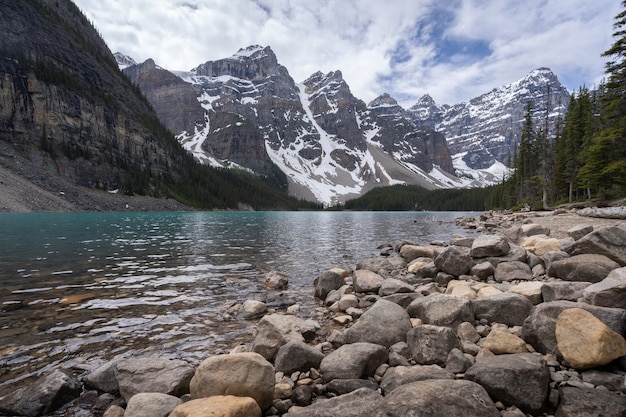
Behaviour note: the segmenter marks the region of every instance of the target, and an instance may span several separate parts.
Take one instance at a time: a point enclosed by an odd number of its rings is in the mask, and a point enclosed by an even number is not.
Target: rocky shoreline
[[[110,362],[95,370],[59,369],[21,388],[0,400],[1,414],[35,417],[44,415],[125,417],[268,416],[505,416],[626,416],[626,226],[621,218],[585,217],[564,210],[546,213],[485,213],[477,217],[458,219],[458,224],[474,231],[466,236],[454,235],[446,242],[405,242],[380,246],[381,256],[360,261],[355,270],[331,269],[316,277],[313,288],[320,304],[320,321],[299,319],[297,304],[284,311],[269,311],[262,302],[250,300],[238,307],[241,317],[258,318],[256,335],[248,344],[236,347],[230,354],[211,356],[195,367],[185,361],[159,357],[137,357]],[[280,291],[288,282],[287,276],[271,272],[265,281],[269,291]]]

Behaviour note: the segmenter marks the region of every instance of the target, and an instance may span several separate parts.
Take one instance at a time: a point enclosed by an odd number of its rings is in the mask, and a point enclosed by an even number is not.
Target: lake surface
[[[383,212],[256,212],[121,213],[0,213],[0,397],[22,379],[47,372],[61,365],[66,368],[90,369],[114,358],[142,354],[183,359],[195,364],[209,356],[227,352],[239,343],[251,341],[256,320],[242,320],[232,307],[249,299],[264,300],[281,312],[293,299],[301,306],[300,317],[317,319],[319,303],[313,298],[313,280],[324,270],[337,266],[352,270],[359,261],[378,254],[377,246],[384,243],[396,244],[404,240],[425,244],[434,240],[448,241],[452,233],[469,233],[455,225],[453,219],[470,213]],[[281,293],[264,289],[265,274],[273,269],[289,275],[289,288]]]

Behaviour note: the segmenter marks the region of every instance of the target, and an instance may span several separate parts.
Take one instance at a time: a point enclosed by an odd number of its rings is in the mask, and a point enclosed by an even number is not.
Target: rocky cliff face
[[[414,121],[419,125],[442,132],[445,136],[454,159],[457,172],[473,175],[475,170],[489,170],[498,171],[514,153],[515,148],[519,143],[527,103],[531,103],[535,127],[544,127],[547,118],[549,134],[555,134],[556,130],[555,125],[564,117],[569,100],[569,93],[554,74],[547,68],[541,68],[531,72],[525,77],[513,83],[500,87],[467,102],[450,105],[438,106],[430,96],[425,95],[408,111]]]
[[[170,168],[182,165],[183,155],[175,141],[156,136],[151,124],[160,124],[148,104],[119,70],[111,52],[78,8],[70,0],[27,0],[19,2],[0,0],[0,115],[0,141],[6,157],[0,158],[2,165],[13,169],[16,165],[28,166],[27,175],[34,177],[57,176],[70,184],[113,190],[123,188],[130,192],[158,193],[154,179],[176,176],[178,170]]]
[[[197,93],[192,86],[170,72],[159,67],[150,59],[141,64],[133,64],[132,58],[117,55],[116,59],[120,67],[129,64],[123,71],[133,83],[141,86],[141,90],[151,103],[159,118],[167,128],[173,132],[193,131],[197,124],[202,124],[204,120],[204,111],[197,99]]]
[[[239,51],[231,57],[202,64],[187,73],[175,73],[196,91],[198,101],[205,112],[205,123],[177,130],[180,142],[200,160],[211,164],[231,166],[235,164],[262,174],[270,173],[277,165],[291,180],[291,191],[296,195],[330,204],[360,195],[375,186],[402,182],[422,185],[431,188],[450,185],[428,175],[434,170],[452,173],[452,163],[444,137],[430,130],[416,126],[396,103],[393,117],[388,117],[387,109],[382,114],[376,106],[370,107],[353,95],[339,70],[324,74],[318,71],[301,84],[296,84],[269,47],[252,46]],[[134,78],[160,114],[167,113],[166,104],[150,98],[150,88],[145,79]],[[124,71],[130,74],[140,69],[129,67]]]

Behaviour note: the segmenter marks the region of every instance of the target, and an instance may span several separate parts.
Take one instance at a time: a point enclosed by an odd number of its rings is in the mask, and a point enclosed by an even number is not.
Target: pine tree
[[[580,171],[580,178],[588,187],[595,188],[602,197],[612,197],[626,193],[626,0],[622,4],[623,11],[616,16],[614,25],[615,31],[613,35],[616,40],[612,47],[602,55],[611,59],[606,64],[605,72],[609,76],[600,102],[601,116],[601,130],[590,142],[585,162]]]

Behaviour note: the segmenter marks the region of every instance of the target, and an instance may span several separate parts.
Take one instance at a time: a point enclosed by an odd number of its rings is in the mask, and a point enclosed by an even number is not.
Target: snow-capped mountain
[[[467,103],[439,106],[427,95],[407,111],[386,93],[367,104],[353,95],[339,70],[325,74],[318,72],[297,84],[269,47],[249,46],[227,58],[203,63],[190,71],[172,73],[155,65],[152,60],[126,67],[127,57],[116,57],[124,71],[144,92],[164,124],[174,132],[184,147],[202,161],[217,166],[236,166],[263,175],[270,175],[278,168],[288,176],[290,192],[297,196],[330,205],[361,195],[375,186],[398,184],[418,184],[431,189],[487,185],[500,181],[505,170],[504,163],[519,139],[526,103],[531,100],[537,118],[544,114],[547,105],[551,125],[564,112],[569,95],[550,71],[545,69],[536,70],[520,81],[498,88]]]
[[[548,135],[554,135],[556,131],[555,126],[565,116],[570,94],[553,73],[548,68],[540,68],[530,72],[527,76],[510,84],[494,89],[490,92],[465,102],[453,105],[438,106],[429,95],[423,96],[408,112],[417,124],[442,132],[446,137],[454,162],[454,166],[458,175],[472,177],[492,173],[500,177],[509,158],[513,157],[515,146],[519,144],[527,103],[531,103],[534,125],[545,129],[547,120]]]
[[[242,167],[266,176],[277,166],[290,180],[290,192],[301,197],[316,200],[328,205],[361,195],[375,186],[402,183],[419,184],[429,188],[460,186],[453,175],[451,158],[444,137],[430,130],[416,126],[400,106],[382,106],[375,101],[370,107],[352,95],[339,70],[325,74],[318,72],[301,83],[296,83],[269,47],[252,46],[241,50],[229,58],[204,63],[188,72],[175,72],[180,80],[193,88],[196,100],[204,111],[204,117],[186,130],[174,129],[180,142],[200,160],[214,165]],[[145,92],[158,114],[166,113],[158,107],[167,107],[167,102],[185,102],[190,92],[167,81],[170,77],[150,61],[124,70]],[[177,117],[170,117],[162,121],[171,129]],[[182,113],[180,106],[171,114]]]
[[[120,69],[123,69],[137,64],[137,62],[131,57],[127,55],[120,52],[116,52],[113,54]]]

